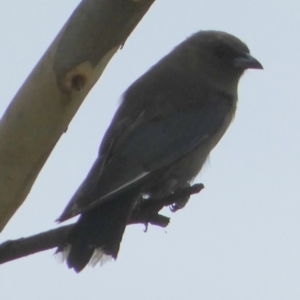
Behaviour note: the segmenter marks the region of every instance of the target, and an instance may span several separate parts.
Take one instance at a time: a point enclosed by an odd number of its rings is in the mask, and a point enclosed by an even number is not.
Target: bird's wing
[[[105,139],[106,146],[101,148],[107,150],[98,157],[87,177],[66,208],[59,220],[62,221],[89,209],[109,199],[109,197],[138,181],[152,172],[166,166],[171,164],[183,156],[187,154],[209,137],[219,130],[223,123],[228,111],[228,102],[223,100],[217,102],[217,106],[209,104],[198,107],[191,107],[165,115],[158,114],[149,116],[143,112],[131,125],[120,131],[117,135],[118,139],[108,138]]]
[[[143,168],[145,172],[150,172],[156,170],[172,163],[192,150],[208,137],[212,135],[221,125],[224,119],[226,111],[221,109],[217,110],[211,106],[201,110],[195,110],[191,109],[177,112],[169,116],[163,118],[159,117],[153,119],[133,129],[124,140],[120,140],[114,148],[117,156],[138,162]]]

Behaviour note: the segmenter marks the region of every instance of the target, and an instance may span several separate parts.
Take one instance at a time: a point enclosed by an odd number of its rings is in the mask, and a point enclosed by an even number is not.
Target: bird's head
[[[249,48],[240,40],[234,36],[224,32],[218,31],[200,31],[189,38],[177,48],[185,48],[186,55],[186,59],[188,59],[188,68],[193,70],[194,75],[201,77],[201,80],[207,81],[211,84],[228,88],[233,88],[236,90],[238,82],[240,78],[246,69],[263,69],[263,68],[259,61],[252,56],[250,54]]]

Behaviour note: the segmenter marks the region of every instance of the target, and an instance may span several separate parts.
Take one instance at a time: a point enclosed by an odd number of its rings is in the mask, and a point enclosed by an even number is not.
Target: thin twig
[[[71,224],[34,235],[26,238],[22,238],[15,240],[9,240],[1,244],[0,245],[0,264],[1,264],[26,256],[42,251],[48,250],[56,247],[62,243],[69,232],[73,228],[74,224]],[[178,191],[164,198],[158,199],[154,199],[154,198],[141,201],[135,208],[127,225],[140,223],[145,224],[149,224],[165,227],[169,224],[170,219],[167,217],[157,213],[165,206],[170,206],[180,199],[186,198],[187,199],[193,194],[199,193],[204,188],[204,184],[197,184]]]

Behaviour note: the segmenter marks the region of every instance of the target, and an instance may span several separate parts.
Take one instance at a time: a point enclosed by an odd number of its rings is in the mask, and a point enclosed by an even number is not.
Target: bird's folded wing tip
[[[80,214],[80,211],[76,210],[72,208],[70,209],[66,209],[55,221],[55,222],[60,223],[65,221],[71,218],[76,216],[76,215]]]

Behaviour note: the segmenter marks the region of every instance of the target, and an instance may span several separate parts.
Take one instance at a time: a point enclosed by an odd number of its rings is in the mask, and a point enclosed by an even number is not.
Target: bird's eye
[[[219,45],[214,48],[214,52],[218,57],[222,59],[231,57],[232,55],[232,54],[229,48],[223,45]]]
[[[221,58],[225,57],[226,56],[226,52],[224,47],[219,47],[221,46],[217,47],[213,50],[216,50],[214,51],[217,56]]]

